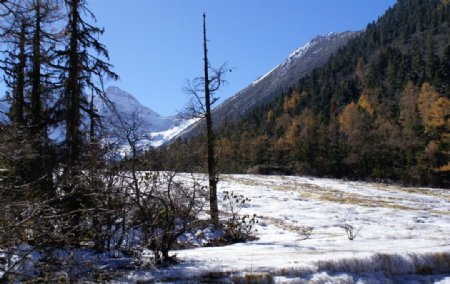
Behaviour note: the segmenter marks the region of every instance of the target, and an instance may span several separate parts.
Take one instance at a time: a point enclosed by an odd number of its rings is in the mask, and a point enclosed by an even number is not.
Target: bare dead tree
[[[219,227],[219,215],[217,195],[217,185],[218,181],[217,162],[214,147],[215,144],[212,114],[212,106],[217,102],[218,98],[214,96],[226,81],[224,79],[225,73],[231,71],[226,64],[217,69],[212,68],[208,59],[208,54],[206,28],[206,16],[204,12],[203,17],[203,30],[204,76],[195,78],[191,81],[186,82],[185,92],[191,96],[189,104],[187,108],[187,113],[192,117],[204,118],[206,122],[207,148],[207,157],[208,173],[210,197],[209,196],[211,222],[215,227]]]

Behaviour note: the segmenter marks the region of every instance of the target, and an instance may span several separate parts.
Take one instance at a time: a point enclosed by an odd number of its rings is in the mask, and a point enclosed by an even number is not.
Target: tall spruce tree
[[[54,124],[51,120],[49,112],[52,108],[52,102],[57,92],[60,88],[53,79],[56,71],[53,66],[55,59],[54,48],[61,38],[55,31],[49,31],[44,27],[50,27],[61,18],[61,11],[57,1],[53,0],[32,0],[29,5],[32,16],[32,34],[30,40],[31,49],[30,64],[30,75],[31,79],[30,86],[30,128],[30,134],[33,138],[33,150],[38,153],[32,161],[33,173],[31,176],[34,180],[39,180],[38,187],[42,189],[49,197],[54,197],[53,182],[53,171],[55,166],[51,157],[52,152],[48,135],[48,128]]]
[[[95,78],[106,76],[115,79],[119,77],[111,71],[111,65],[101,58],[109,59],[108,52],[104,45],[100,43],[98,39],[99,35],[103,34],[103,29],[94,26],[85,20],[81,15],[87,15],[94,19],[93,15],[88,8],[86,0],[65,0],[66,5],[68,10],[66,32],[69,36],[67,48],[61,53],[65,60],[64,73],[65,89],[62,97],[63,105],[65,112],[64,116],[66,132],[64,160],[68,167],[69,171],[73,170],[78,162],[82,161],[82,150],[86,143],[83,139],[82,119],[86,116],[90,116],[95,115],[90,112],[88,94],[90,89],[101,96],[102,91],[96,84]]]
[[[94,16],[88,8],[86,0],[64,0],[67,10],[67,23],[64,33],[68,35],[66,48],[58,53],[62,63],[61,70],[61,75],[64,87],[59,106],[61,118],[64,122],[65,134],[62,161],[64,165],[63,174],[61,178],[62,186],[65,193],[62,198],[59,206],[70,213],[67,229],[73,232],[76,238],[68,241],[76,244],[88,228],[82,226],[87,222],[91,222],[92,217],[88,213],[90,209],[96,208],[98,201],[95,196],[96,189],[89,185],[89,178],[85,175],[85,171],[90,169],[89,162],[96,162],[91,159],[90,152],[94,151],[85,135],[89,133],[89,128],[85,125],[89,118],[95,119],[96,115],[90,104],[89,96],[93,93],[103,97],[103,91],[97,84],[104,76],[117,79],[117,75],[111,71],[111,65],[102,59],[109,59],[106,47],[98,41],[104,30],[94,26],[82,17],[88,15],[95,21]]]

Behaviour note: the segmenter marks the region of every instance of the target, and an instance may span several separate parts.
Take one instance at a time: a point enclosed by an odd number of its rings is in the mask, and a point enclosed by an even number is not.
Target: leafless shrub
[[[153,252],[155,256],[155,261],[167,261],[171,259],[169,252],[180,236],[197,225],[199,221],[198,216],[203,210],[207,199],[206,192],[206,188],[193,178],[189,184],[176,180],[176,174],[172,172],[156,173],[146,173],[139,178],[138,185],[138,190],[133,194],[128,197],[133,201],[134,209],[134,213],[133,220],[140,229],[143,235],[142,244]]]
[[[360,226],[356,227],[353,223],[352,225],[352,218],[349,211],[348,211],[346,215],[342,218],[341,222],[342,222],[340,226],[339,227],[343,228],[346,232],[347,236],[349,240],[354,240],[362,229],[362,226]]]
[[[240,211],[247,205],[250,199],[242,195],[234,193],[235,192],[224,191],[223,202],[223,208],[227,215],[230,216],[225,223],[225,238],[232,242],[240,242],[255,238],[251,235],[255,229],[254,227],[258,222],[256,214],[250,215],[248,214],[240,215]]]
[[[344,229],[349,240],[354,240],[362,229],[362,226],[357,226],[353,223],[355,223],[354,213],[352,209],[347,209],[342,213],[340,214],[339,221],[340,224],[339,227]],[[342,205],[346,202],[344,202],[345,197],[343,192],[338,191],[334,193],[334,194],[340,205]]]

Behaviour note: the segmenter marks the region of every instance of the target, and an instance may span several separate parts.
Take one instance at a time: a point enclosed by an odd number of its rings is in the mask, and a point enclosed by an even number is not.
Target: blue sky
[[[108,82],[107,85],[115,85],[132,94],[146,106],[163,115],[172,115],[183,109],[189,97],[181,91],[186,80],[202,75],[202,12],[207,13],[207,26],[209,42],[209,58],[213,66],[219,66],[225,62],[236,69],[227,75],[228,85],[218,94],[221,100],[231,96],[280,63],[295,49],[303,45],[317,35],[350,30],[360,30],[383,14],[385,10],[394,4],[396,0],[88,0],[89,6],[97,18],[97,25],[106,28],[101,40],[109,49],[111,61],[121,78],[118,82]]]

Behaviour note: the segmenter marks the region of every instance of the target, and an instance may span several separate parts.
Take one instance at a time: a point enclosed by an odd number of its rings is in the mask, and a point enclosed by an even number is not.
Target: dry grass
[[[404,210],[416,210],[416,209],[399,204],[395,202],[391,202],[384,198],[371,197],[369,198],[359,194],[355,193],[351,193],[340,191],[327,187],[321,187],[316,185],[304,183],[298,183],[291,185],[282,185],[271,187],[276,190],[287,191],[294,191],[298,193],[301,198],[308,199],[313,199],[317,200],[343,204],[350,204],[362,206],[367,207],[380,207]]]
[[[290,223],[286,223],[286,221],[284,220],[271,217],[264,217],[258,216],[262,220],[268,221],[268,222],[286,230],[288,230],[296,233],[300,235],[305,239],[309,239],[312,233],[313,229],[311,228],[306,227],[302,225],[295,225]]]
[[[306,278],[311,275],[323,271],[333,274],[335,273],[372,274],[381,272],[387,275],[413,275],[418,274],[422,275],[441,274],[446,274],[450,273],[450,252],[438,252],[436,253],[412,254],[406,254],[402,255],[396,254],[375,254],[369,257],[363,258],[347,258],[336,260],[330,260],[318,261],[311,267],[301,267],[297,268],[281,269],[273,273],[276,276],[285,276]]]
[[[272,274],[268,272],[255,272],[251,273],[247,273],[241,276],[238,275],[231,278],[232,282],[238,284],[269,284],[274,283],[274,280]]]

